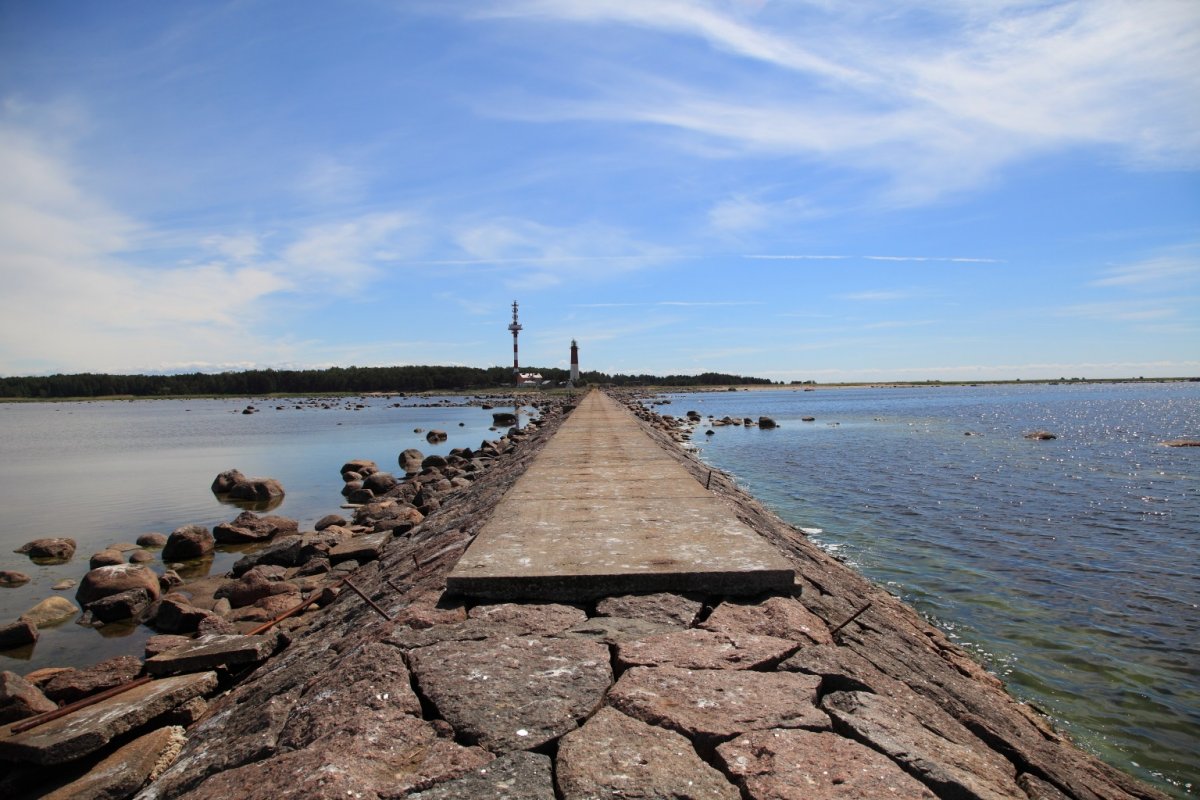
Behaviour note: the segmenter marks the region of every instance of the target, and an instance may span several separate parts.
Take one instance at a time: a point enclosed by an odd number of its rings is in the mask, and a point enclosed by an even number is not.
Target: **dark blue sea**
[[[824,548],[913,605],[1004,680],[1015,695],[1038,706],[1088,750],[1179,797],[1192,796],[1200,765],[1200,448],[1167,448],[1162,441],[1200,437],[1200,383],[1086,384],[747,391],[671,395],[672,404],[656,410],[679,415],[694,408],[706,418],[692,438],[704,460],[732,474],[748,490]],[[707,417],[771,417],[781,425],[776,429],[718,427],[708,436]],[[1035,441],[1022,437],[1035,429],[1053,432],[1055,440]]]

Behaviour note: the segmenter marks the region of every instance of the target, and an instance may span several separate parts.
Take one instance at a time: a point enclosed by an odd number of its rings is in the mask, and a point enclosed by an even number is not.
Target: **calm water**
[[[492,412],[476,407],[392,407],[396,403],[430,403],[424,399],[364,398],[326,400],[330,408],[302,406],[292,401],[239,400],[147,400],[76,403],[0,404],[0,569],[14,569],[33,576],[25,586],[0,589],[0,620],[9,621],[54,592],[50,587],[63,578],[81,579],[91,554],[114,542],[130,542],[146,531],[168,532],[190,522],[210,526],[233,519],[242,509],[222,503],[208,489],[217,473],[234,467],[247,475],[277,477],[287,491],[283,503],[270,512],[298,519],[303,530],[328,513],[342,513],[340,466],[355,457],[375,460],[383,470],[398,471],[398,453],[412,446],[427,454],[446,454],[452,447],[475,446],[500,434],[490,430]],[[144,641],[154,632],[144,626],[108,625],[99,632],[70,623],[44,629],[35,647],[0,653],[0,668],[23,673],[42,666],[83,665],[116,655],[141,654]],[[66,565],[40,566],[11,551],[30,539],[65,535],[79,542],[74,559]],[[234,548],[220,548],[209,571],[223,574],[242,553]],[[415,428],[446,430],[449,440],[431,446]],[[250,415],[240,413],[251,401],[261,412]],[[58,593],[74,600],[74,589]]]
[[[735,475],[744,486],[825,547],[907,600],[974,652],[1020,696],[1043,709],[1085,746],[1109,761],[1181,797],[1192,797],[1200,736],[1200,448],[1162,448],[1163,439],[1200,438],[1200,384],[778,391],[678,395],[665,412],[776,418],[779,430],[717,428],[714,436],[695,436],[705,459]],[[0,619],[11,619],[52,593],[51,584],[86,573],[88,555],[111,543],[192,523],[211,525],[234,518],[240,509],[221,504],[208,489],[214,475],[229,468],[280,479],[288,493],[278,512],[309,526],[341,505],[339,466],[348,459],[369,458],[394,471],[399,452],[409,446],[437,454],[492,437],[491,412],[476,408],[393,408],[394,399],[370,398],[299,410],[291,401],[254,401],[261,413],[242,416],[247,399],[0,405],[0,568],[24,571],[35,579],[23,587],[0,590]],[[41,666],[85,664],[113,655],[140,652],[149,629],[107,625],[103,634],[69,623],[45,630],[36,648],[0,653],[0,668],[22,673]],[[80,549],[68,565],[38,566],[10,551],[31,538],[66,535],[77,539]],[[450,439],[434,448],[417,429],[444,428]],[[1044,428],[1060,435],[1055,441],[1025,441],[1021,433]],[[210,569],[223,573],[240,553],[221,551]]]
[[[712,437],[699,428],[694,438],[705,460],[735,475],[742,485],[827,549],[914,605],[982,659],[1018,696],[1039,706],[1092,752],[1179,797],[1193,796],[1200,746],[1200,448],[1166,448],[1161,440],[1200,437],[1200,383],[1189,384],[985,387],[748,392],[677,395],[662,411],[681,415],[690,408],[715,417],[773,416],[782,427],[772,430],[719,427]],[[1021,435],[1039,428],[1059,434],[1056,441],[1029,441]]]

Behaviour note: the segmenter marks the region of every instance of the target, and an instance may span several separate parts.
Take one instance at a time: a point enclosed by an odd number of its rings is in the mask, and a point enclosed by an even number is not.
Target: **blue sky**
[[[522,364],[566,367],[570,339],[579,339],[583,369],[660,373],[731,372],[791,381],[1171,376],[1200,374],[1200,8],[1194,0],[1052,2],[1027,0],[630,2],[626,0],[107,2],[0,2],[0,375],[407,364],[508,364],[510,302],[521,302]]]

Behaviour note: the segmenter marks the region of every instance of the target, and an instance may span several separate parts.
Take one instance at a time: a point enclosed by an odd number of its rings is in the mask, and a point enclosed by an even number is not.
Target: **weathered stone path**
[[[448,578],[447,588],[452,593],[503,600],[536,599],[576,602],[620,593],[679,592],[748,595],[791,589],[795,573],[779,551],[737,519],[730,508],[709,492],[642,430],[633,416],[608,396],[594,390],[584,399],[498,506],[493,516]]]

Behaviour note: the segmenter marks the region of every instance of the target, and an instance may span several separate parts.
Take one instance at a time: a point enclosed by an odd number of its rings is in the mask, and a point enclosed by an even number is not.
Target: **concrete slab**
[[[594,391],[585,398],[502,501],[448,578],[447,589],[453,593],[496,599],[536,599],[582,601],[611,595],[656,592],[703,592],[709,594],[747,595],[791,587],[793,568],[772,546],[741,522],[639,427],[633,416],[608,396]]]

